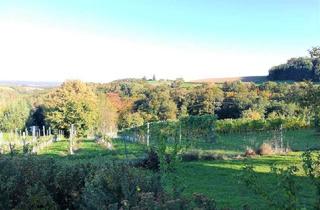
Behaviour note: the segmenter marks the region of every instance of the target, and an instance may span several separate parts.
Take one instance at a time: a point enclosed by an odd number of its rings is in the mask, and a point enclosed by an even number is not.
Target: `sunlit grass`
[[[69,144],[68,140],[62,140],[54,143],[48,147],[44,149],[37,154],[41,155],[45,155],[64,160],[79,160],[87,162],[94,159],[103,159],[104,161],[111,160],[130,160],[142,157],[145,153],[145,146],[139,144],[127,143],[126,144],[122,141],[118,139],[113,140],[113,149],[108,149],[97,143],[93,140],[84,139],[80,141],[79,148],[75,151],[73,155],[69,155]]]
[[[239,175],[247,163],[253,164],[260,182],[263,183],[263,187],[271,193],[276,189],[276,184],[277,176],[271,172],[270,167],[273,165],[283,168],[293,165],[298,166],[299,170],[296,177],[296,181],[301,187],[298,194],[300,207],[310,209],[314,201],[314,188],[304,174],[301,163],[301,156],[303,151],[309,148],[318,148],[320,145],[320,141],[314,130],[306,129],[307,130],[291,131],[284,133],[284,139],[289,140],[292,149],[297,150],[284,155],[256,156],[251,158],[235,159],[204,161],[183,162],[178,166],[177,175],[185,188],[183,192],[184,196],[190,196],[196,192],[202,193],[214,199],[217,203],[219,208],[223,208],[242,209],[243,205],[247,204],[253,209],[269,209],[264,200],[258,195],[239,182]],[[39,155],[44,155],[59,159],[67,164],[79,163],[90,163],[100,165],[109,161],[117,160],[121,161],[128,160],[133,160],[143,157],[146,153],[146,146],[141,144],[133,143],[126,143],[119,139],[113,140],[114,150],[109,150],[98,144],[92,140],[82,140],[79,148],[74,155],[69,155],[68,150],[68,140],[57,142],[40,152]],[[237,134],[221,135],[215,143],[198,144],[192,149],[196,148],[208,152],[224,155],[236,155],[243,154],[246,148],[250,143],[257,146],[270,138],[271,134],[257,133],[249,134]]]

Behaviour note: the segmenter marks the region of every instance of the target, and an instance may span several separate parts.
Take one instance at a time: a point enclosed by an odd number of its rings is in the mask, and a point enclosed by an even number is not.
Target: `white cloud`
[[[109,81],[121,78],[151,76],[156,73],[157,78],[172,78],[183,77],[188,80],[211,77],[220,77],[246,75],[260,75],[267,74],[267,70],[272,66],[285,61],[293,55],[288,54],[255,52],[247,52],[231,50],[211,49],[205,49],[190,45],[182,47],[173,46],[167,43],[155,43],[148,41],[137,41],[90,32],[82,30],[74,30],[63,28],[51,27],[23,22],[3,20],[0,19],[0,80],[50,80],[48,81],[71,79],[79,79],[87,81]]]

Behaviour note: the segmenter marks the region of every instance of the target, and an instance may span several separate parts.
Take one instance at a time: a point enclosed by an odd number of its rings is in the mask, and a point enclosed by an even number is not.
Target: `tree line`
[[[242,126],[252,120],[257,122],[282,120],[292,118],[289,122],[294,126],[296,126],[293,122],[299,121],[303,122],[300,127],[310,124],[319,124],[319,108],[320,86],[309,81],[290,83],[269,81],[259,84],[248,82],[227,82],[218,84],[200,83],[187,83],[180,79],[169,81],[149,81],[145,79],[126,79],[103,84],[93,83],[86,83],[79,81],[66,81],[58,88],[33,91],[25,91],[20,89],[0,88],[0,131],[9,132],[17,129],[22,130],[33,125],[50,127],[54,130],[63,130],[67,136],[72,123],[77,129],[77,135],[82,136],[93,134],[104,135],[126,128],[143,125],[147,122],[152,122],[181,119],[190,116],[215,115],[218,120],[233,119],[233,121],[223,121],[219,125],[230,126],[230,122]],[[310,51],[311,59],[319,59],[318,47]],[[303,62],[297,66],[303,66],[305,62]]]
[[[287,61],[287,63],[276,66],[270,69],[268,77],[269,80],[279,81],[284,80],[300,81],[307,80],[318,82],[320,81],[320,47],[313,47],[313,48],[309,50],[309,56],[311,57],[306,57],[292,58]]]

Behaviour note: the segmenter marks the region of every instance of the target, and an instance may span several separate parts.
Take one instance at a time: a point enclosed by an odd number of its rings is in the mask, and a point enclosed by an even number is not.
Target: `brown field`
[[[190,81],[192,82],[203,83],[201,82],[210,83],[217,83],[232,82],[236,81],[249,82],[262,82],[267,80],[267,77],[265,76],[247,76],[243,77],[234,77],[216,78],[209,78],[196,80]]]

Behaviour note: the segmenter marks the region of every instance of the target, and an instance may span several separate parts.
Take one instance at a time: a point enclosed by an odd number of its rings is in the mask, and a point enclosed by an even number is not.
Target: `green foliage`
[[[143,171],[132,168],[128,165],[124,164],[125,165],[110,165],[108,168],[98,171],[86,187],[83,193],[82,209],[108,209],[110,204],[114,204],[119,207],[121,206],[126,207],[124,206],[130,207],[138,205],[139,199],[139,194],[147,192],[153,192],[155,196],[161,193],[161,187],[155,176],[151,174],[146,171]]]
[[[264,185],[258,178],[257,174],[254,170],[254,166],[249,164],[249,165],[244,166],[243,171],[239,175],[240,181],[245,184],[248,188],[252,189],[255,193],[259,194],[268,204],[272,208],[281,210],[279,209],[293,210],[298,208],[298,198],[297,196],[299,188],[298,184],[294,178],[298,170],[298,168],[294,166],[291,166],[285,169],[276,167],[277,166],[271,166],[271,172],[278,176],[277,180],[275,185],[276,187],[272,193],[269,192]]]
[[[215,201],[200,194],[196,194],[191,198],[186,198],[182,196],[174,197],[164,192],[158,175],[149,171],[135,168],[130,165],[123,163],[115,163],[109,162],[96,166],[78,163],[74,164],[69,164],[66,162],[59,162],[53,159],[43,158],[34,156],[9,158],[0,157],[0,208],[3,209],[107,209],[191,209],[199,208],[204,209],[215,209]]]
[[[301,57],[299,58],[292,58],[288,60],[286,64],[282,64],[278,66],[273,67],[269,72],[269,76],[268,76],[270,80],[291,80],[295,81],[312,80],[317,81],[316,78],[312,60],[311,58],[305,58]]]
[[[318,152],[316,152],[312,153],[311,151],[307,151],[302,154],[303,164],[303,168],[305,172],[305,173],[311,180],[313,184],[316,188],[316,201],[315,206],[314,204],[315,209],[320,209],[320,153]]]
[[[45,114],[47,123],[55,129],[63,130],[67,133],[69,133],[70,125],[74,124],[76,128],[78,136],[82,136],[87,134],[95,127],[96,123],[97,116],[96,103],[96,97],[93,91],[86,84],[79,81],[69,81],[64,83],[61,87],[54,91],[50,93],[46,101],[45,106],[46,107]]]
[[[173,100],[171,99],[169,86],[165,85],[161,85],[156,87],[152,89],[147,90],[142,99],[136,101],[134,105],[134,110],[137,112],[144,112],[150,115],[152,115],[155,120],[161,120],[176,119],[177,111],[177,107]]]
[[[22,130],[25,128],[27,120],[28,119],[31,107],[30,106],[25,100],[18,100],[6,106],[0,113],[0,131],[8,132],[13,131],[17,130],[15,129]]]
[[[148,151],[147,157],[140,162],[139,161],[138,166],[144,168],[155,171],[159,171],[160,167],[160,162],[159,157],[155,149],[151,147]]]
[[[23,146],[22,150],[23,154],[31,154],[32,152],[32,148],[33,148],[31,144],[29,143],[25,143]]]
[[[150,141],[151,144],[158,145],[160,138],[165,138],[171,142],[177,140],[180,144],[180,135],[182,139],[194,140],[202,138],[209,142],[214,142],[215,138],[214,129],[214,122],[216,121],[216,117],[213,115],[203,115],[201,116],[192,116],[180,118],[180,120],[168,121],[162,121],[151,123],[149,123]],[[141,126],[129,128],[119,131],[118,134],[124,138],[127,136],[132,136],[141,141],[146,141],[148,129],[147,123]],[[192,141],[187,143],[192,145]]]
[[[318,46],[314,46],[316,47],[313,47],[307,51],[309,52],[311,58],[320,58],[320,47]]]
[[[196,87],[187,95],[187,99],[188,105],[187,104],[188,113],[191,115],[199,115],[210,114],[214,114],[216,109],[218,108],[221,103],[223,99],[223,91],[216,86],[211,86],[204,84],[206,85],[198,86],[200,87]]]
[[[120,129],[133,127],[140,126],[144,124],[144,119],[141,114],[142,113],[137,112],[135,113],[126,113],[122,115],[120,115],[119,122],[119,127]]]
[[[298,129],[310,127],[308,122],[307,119],[299,117],[292,117],[286,118],[278,117],[274,117],[274,118],[255,120],[247,119],[243,118],[239,119],[230,119],[220,120],[216,121],[215,126],[215,131],[218,133],[235,133],[261,131],[263,131],[279,129],[282,124],[283,129]]]
[[[98,114],[97,121],[97,131],[105,140],[107,134],[112,132],[116,132],[117,131],[118,123],[118,114],[116,109],[112,104],[106,97],[105,95],[99,95],[98,106],[97,110]]]

